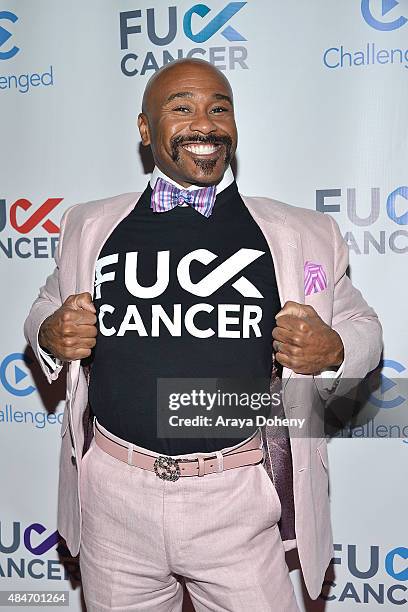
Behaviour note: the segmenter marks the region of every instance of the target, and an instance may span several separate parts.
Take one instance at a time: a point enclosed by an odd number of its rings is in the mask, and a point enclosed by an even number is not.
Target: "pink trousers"
[[[284,551],[277,523],[282,511],[277,493],[262,464],[242,467],[204,476],[183,477],[175,482],[161,480],[154,473],[127,464],[109,455],[98,447],[93,439],[90,447],[82,459],[80,484],[82,501],[82,534],[80,552],[80,565],[84,596],[88,612],[110,611],[182,612],[183,591],[180,576],[184,579],[196,612],[299,612],[285,559]],[[98,424],[104,434],[125,445],[125,441],[115,436]]]

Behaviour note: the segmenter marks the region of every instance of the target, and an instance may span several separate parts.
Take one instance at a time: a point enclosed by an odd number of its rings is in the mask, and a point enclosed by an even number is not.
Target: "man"
[[[376,315],[347,278],[348,250],[332,217],[263,198],[241,198],[229,166],[237,146],[232,92],[226,76],[202,60],[181,60],[164,67],[147,84],[138,123],[143,145],[151,147],[156,166],[146,191],[72,207],[63,216],[56,268],[40,292],[25,323],[26,334],[50,382],[56,379],[64,362],[68,362],[67,401],[61,432],[58,527],[73,555],[79,553],[87,610],[181,610],[182,590],[178,576],[183,576],[196,611],[298,611],[283,552],[297,546],[307,588],[312,598],[317,598],[332,551],[328,498],[327,453],[325,436],[312,436],[312,405],[349,391],[351,379],[361,379],[378,364],[381,350],[381,328]],[[272,433],[220,438],[158,437],[157,432],[156,387],[157,379],[269,379],[279,365],[283,368],[283,406],[287,416],[306,416],[310,434],[275,443]],[[87,426],[93,416],[90,442]],[[311,382],[306,393],[302,382]],[[263,452],[270,471],[262,463]]]

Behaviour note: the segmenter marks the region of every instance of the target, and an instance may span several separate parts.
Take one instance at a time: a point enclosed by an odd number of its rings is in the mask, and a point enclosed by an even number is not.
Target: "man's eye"
[[[216,107],[215,107],[210,111],[213,113],[218,113],[216,114],[229,111],[228,110],[228,108],[220,106]]]
[[[184,106],[179,106],[175,108],[172,110],[179,112],[189,112],[190,109],[188,107]]]

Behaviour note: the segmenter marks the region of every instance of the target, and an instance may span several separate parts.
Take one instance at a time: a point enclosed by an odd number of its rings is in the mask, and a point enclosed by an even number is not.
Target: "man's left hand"
[[[338,367],[344,359],[344,348],[340,335],[321,319],[312,306],[302,304],[292,301],[287,301],[282,309],[276,316],[276,326],[273,330],[272,335],[274,339],[273,347],[276,352],[276,358],[278,362],[297,373],[306,374],[314,374],[331,367]]]

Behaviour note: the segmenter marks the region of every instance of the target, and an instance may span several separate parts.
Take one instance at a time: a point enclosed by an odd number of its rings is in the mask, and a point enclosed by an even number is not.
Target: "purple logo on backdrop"
[[[24,544],[28,551],[36,555],[41,555],[45,553],[49,550],[57,545],[60,539],[59,531],[55,531],[52,533],[41,542],[36,545],[32,545],[32,533],[34,532],[39,535],[43,534],[46,529],[42,524],[38,523],[33,523],[27,527],[24,533]]]
[[[10,525],[0,520],[0,578],[19,578],[24,579],[31,578],[37,580],[45,579],[50,580],[68,580],[74,578],[78,580],[77,569],[69,559],[69,551],[65,550],[61,543],[58,547],[58,552],[65,557],[68,557],[68,564],[66,559],[41,558],[57,547],[62,537],[57,530],[50,532],[42,523],[30,523],[25,529],[20,521],[14,521]]]
[[[204,58],[222,70],[247,69],[247,49],[243,44],[246,40],[242,33],[229,23],[246,6],[247,2],[229,2],[219,12],[205,4],[196,4],[181,15],[179,6],[160,6],[153,8],[129,10],[120,13],[120,30],[121,50],[126,52],[121,61],[121,71],[125,76],[148,75],[156,71],[162,66],[177,59],[195,57]],[[171,47],[180,31],[185,38],[199,46],[187,48],[179,48]],[[222,36],[228,45],[203,47],[202,45],[217,36]],[[142,57],[138,55],[141,47],[147,48]],[[134,52],[128,51],[132,42],[135,48]]]
[[[46,527],[39,523],[33,523],[27,526],[22,533],[22,526],[20,522],[13,522],[12,535],[4,533],[4,521],[0,523],[0,554],[14,554],[19,548],[21,544],[21,536],[23,536],[23,542],[26,549],[31,553],[39,556],[44,554],[57,545],[60,539],[59,531],[55,531],[41,540],[36,535],[41,535],[46,531]],[[6,545],[6,537],[8,542]]]

